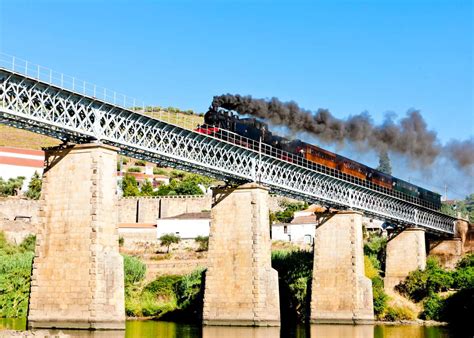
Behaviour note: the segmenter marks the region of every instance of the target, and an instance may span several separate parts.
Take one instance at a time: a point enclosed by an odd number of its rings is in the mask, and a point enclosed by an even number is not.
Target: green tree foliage
[[[400,284],[397,288],[404,294],[414,300],[423,302],[423,311],[420,316],[425,319],[431,319],[448,322],[454,325],[465,328],[467,327],[471,330],[469,318],[472,318],[472,314],[474,310],[474,253],[464,257],[457,265],[456,269],[452,272],[442,269],[434,258],[427,259],[427,266],[424,271],[418,270],[410,274],[405,281]],[[445,291],[449,288],[454,288],[459,290],[445,298],[441,292]]]
[[[440,267],[438,261],[431,257],[428,258],[425,270],[418,270],[411,272],[407,278],[396,287],[399,292],[407,296],[414,301],[418,302],[422,300],[426,297],[434,293],[448,290],[452,285],[454,281],[450,273]]]
[[[270,222],[277,221],[283,223],[290,223],[294,217],[294,213],[297,211],[303,210],[308,208],[308,204],[306,202],[302,203],[297,202],[295,203],[285,203],[283,204],[284,210],[282,211],[277,212],[273,213],[270,217]]]
[[[282,320],[290,322],[303,322],[308,312],[309,308],[308,297],[308,286],[312,278],[313,258],[313,253],[308,251],[299,250],[297,251],[272,251],[272,267],[278,271],[280,286],[280,296],[281,308],[286,309],[282,313]]]
[[[384,150],[380,152],[379,157],[379,166],[375,169],[379,171],[387,174],[390,175],[392,174],[392,169],[390,159],[387,151],[385,150]]]
[[[173,170],[170,174],[171,179],[169,185],[161,185],[156,192],[155,195],[159,196],[176,195],[202,195],[203,191],[200,187],[208,188],[212,182],[212,179],[201,175],[183,172],[184,171]]]
[[[126,294],[126,313],[130,316],[145,316],[173,320],[188,319],[193,318],[198,321],[202,318],[203,296],[203,283],[204,269],[200,268],[189,274],[183,276],[175,275],[160,276],[143,287],[133,289]]]
[[[30,277],[34,252],[35,240],[35,236],[28,236],[19,246],[8,243],[5,238],[4,233],[0,231],[0,318],[17,318],[26,317],[27,312],[30,283]]]
[[[199,251],[206,251],[208,250],[209,242],[209,236],[198,236],[195,238],[195,242],[197,242],[199,246]]]
[[[146,166],[146,161],[144,160],[136,160],[135,163],[136,166]]]
[[[159,239],[162,246],[166,246],[167,248],[167,252],[169,252],[169,249],[172,244],[176,244],[180,242],[181,238],[178,236],[172,233],[168,233],[161,236]]]
[[[155,175],[159,175],[168,176],[168,174],[164,169],[156,167],[154,167],[153,170],[153,174]]]
[[[39,174],[35,170],[35,172],[31,179],[29,183],[27,193],[26,191],[26,196],[31,199],[38,200],[41,194],[42,184],[42,180]]]
[[[143,171],[142,170],[140,167],[129,167],[127,170],[127,172],[135,173],[139,173]]]
[[[122,186],[123,196],[125,197],[138,196],[140,195],[140,191],[138,187],[138,184],[134,176],[126,174],[123,178],[122,182]]]
[[[124,273],[125,279],[124,279],[126,287],[140,282],[144,279],[146,272],[146,265],[137,258],[133,256],[123,255],[124,263]]]
[[[153,186],[152,186],[151,182],[147,179],[146,179],[143,184],[141,188],[140,194],[143,196],[153,196],[154,194]]]
[[[21,188],[23,184],[25,177],[21,176],[15,178],[11,178],[6,181],[2,178],[0,176],[0,196],[12,196],[17,195],[17,193]]]

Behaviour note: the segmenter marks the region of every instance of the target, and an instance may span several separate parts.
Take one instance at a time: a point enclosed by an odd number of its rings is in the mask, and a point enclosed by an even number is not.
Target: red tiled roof
[[[40,156],[44,156],[44,151],[38,150],[34,150],[21,148],[7,147],[0,147],[0,152],[14,153],[19,154],[29,155]]]
[[[0,156],[0,164],[3,164],[17,166],[29,167],[38,168],[43,168],[44,166],[44,161],[40,160],[28,159],[24,158],[12,157]]]

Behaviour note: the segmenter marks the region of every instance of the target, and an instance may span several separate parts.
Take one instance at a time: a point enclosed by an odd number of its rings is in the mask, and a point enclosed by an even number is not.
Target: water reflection
[[[13,330],[25,330],[26,328],[26,318],[0,318],[0,330],[6,330],[4,329]]]
[[[146,321],[126,321],[126,331],[98,331],[76,330],[35,330],[35,336],[60,336],[102,338],[130,338],[134,337],[147,338],[245,338],[335,338],[343,337],[348,338],[449,338],[464,335],[457,335],[444,327],[429,327],[409,325],[318,325],[277,328],[279,327],[262,327],[258,328],[246,327],[230,327],[208,326],[202,327],[198,325],[148,320]],[[22,330],[26,330],[26,319],[0,319],[0,330]],[[0,338],[3,333],[0,331]]]
[[[214,326],[204,326],[202,329],[202,338],[243,338],[241,337],[250,338],[276,338],[280,337],[280,327],[236,327]]]
[[[454,337],[447,328],[443,327],[431,326],[403,325],[379,325],[375,327],[375,338],[404,338],[408,337],[419,338],[443,338]]]
[[[319,324],[315,324],[310,326],[310,338],[336,338],[340,337],[355,338],[374,338],[374,325],[339,325]]]
[[[125,337],[128,338],[138,337],[181,338],[197,338],[201,336],[201,326],[171,322],[157,321],[126,321],[126,332]]]

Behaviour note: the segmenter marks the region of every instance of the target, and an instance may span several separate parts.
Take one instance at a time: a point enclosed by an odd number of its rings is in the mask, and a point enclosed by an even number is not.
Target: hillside
[[[14,128],[3,125],[0,124],[0,146],[16,147],[39,150],[43,147],[49,147],[59,145],[61,141],[50,137],[34,133],[24,130]],[[204,120],[203,116],[191,113],[183,112],[170,112],[170,115],[161,115],[164,121],[168,121],[180,125],[186,120],[186,125],[190,126],[202,124]],[[158,118],[160,115],[159,111],[152,111],[145,113],[152,117]],[[166,109],[162,109],[161,111],[166,111]]]
[[[10,127],[4,125],[0,125],[0,146],[4,146],[21,148],[25,148],[37,150],[41,150],[42,147],[49,147],[59,145],[61,141],[50,137],[23,130]]]

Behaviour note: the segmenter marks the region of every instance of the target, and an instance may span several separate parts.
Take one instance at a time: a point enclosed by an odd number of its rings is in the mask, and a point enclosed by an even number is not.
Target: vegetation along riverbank
[[[413,323],[428,325],[446,322],[460,327],[467,323],[474,312],[474,254],[465,256],[452,271],[444,270],[435,259],[429,257],[426,269],[412,272],[407,279],[397,286],[398,293],[387,295],[383,288],[383,270],[386,239],[377,235],[366,236],[365,250],[365,273],[372,280],[375,314],[377,319],[384,322]],[[126,310],[128,318],[147,318],[200,323],[202,316],[203,291],[205,268],[199,268],[189,274],[181,275],[166,275],[158,276],[151,280],[146,280],[146,264],[136,257],[124,255]],[[282,320],[285,325],[303,323],[308,316],[313,259],[312,251],[290,246],[282,246],[272,252],[272,266],[279,272],[279,282]],[[26,318],[31,269],[35,240],[34,236],[27,237],[20,245],[10,244],[3,235],[0,231],[0,318]]]

